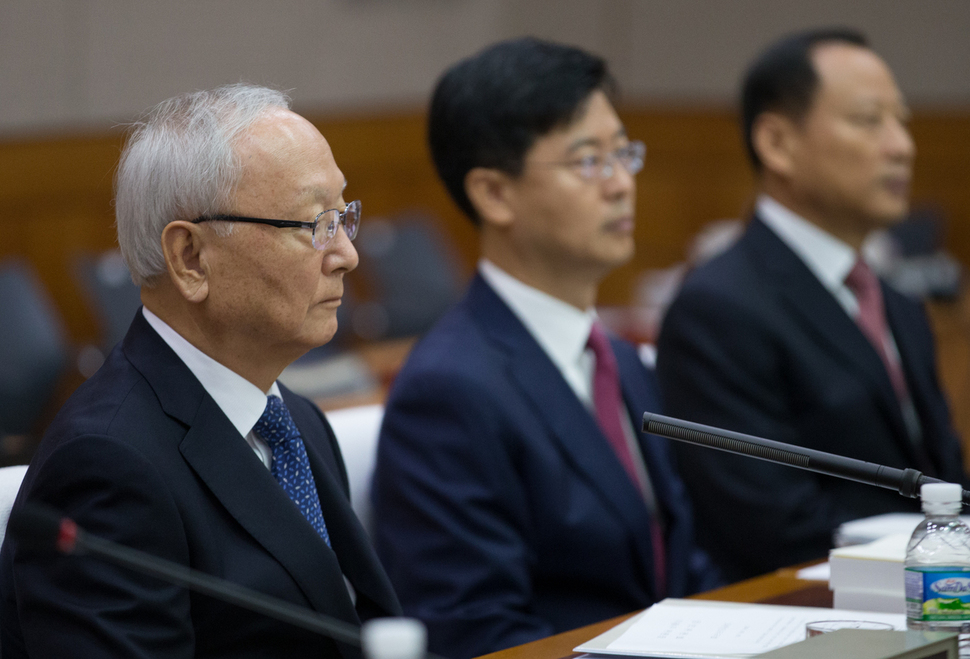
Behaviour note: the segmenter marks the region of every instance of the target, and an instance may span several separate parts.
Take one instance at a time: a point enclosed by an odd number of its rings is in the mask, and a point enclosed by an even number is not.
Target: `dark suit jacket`
[[[796,254],[769,228],[755,217],[739,242],[724,254],[692,272],[666,316],[658,344],[658,376],[669,415],[898,468],[912,467],[946,480],[966,483],[959,445],[936,374],[933,336],[920,305],[883,285],[888,322],[896,342],[923,433],[922,449],[910,441],[890,379],[877,353],[857,325]],[[784,566],[827,555],[834,529],[845,520],[892,511],[918,511],[916,503],[894,492],[704,448],[678,444],[676,451],[697,512],[699,540],[732,581]]]
[[[407,613],[427,622],[431,649],[457,659],[504,648],[644,607],[657,600],[648,510],[595,421],[524,326],[480,277],[476,277],[464,299],[419,343],[396,380],[389,399],[380,438],[374,488],[376,546]],[[705,554],[694,549],[692,517],[683,486],[674,472],[666,439],[638,436],[667,529],[667,594],[678,597],[718,583]],[[623,392],[635,429],[645,409],[657,410],[655,382],[627,343],[612,342],[620,367]]]
[[[286,403],[304,439],[333,546],[330,551],[195,377],[139,313],[125,338],[98,373],[80,387],[54,420],[29,468],[15,507],[29,501],[47,503],[66,513],[92,534],[134,547],[355,624],[364,618],[397,613],[400,608],[384,573],[347,501],[348,481],[334,435],[320,411],[308,401],[281,387]],[[355,657],[357,650],[115,566],[97,558],[40,556],[7,537],[0,558],[2,650],[5,659],[20,657]],[[352,605],[342,574],[355,586],[358,602]]]

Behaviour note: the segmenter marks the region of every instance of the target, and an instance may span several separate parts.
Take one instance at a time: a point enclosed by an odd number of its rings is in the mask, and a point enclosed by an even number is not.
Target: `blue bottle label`
[[[906,612],[907,619],[919,621],[945,621],[970,620],[970,572],[950,567],[932,568],[907,567],[905,571]]]

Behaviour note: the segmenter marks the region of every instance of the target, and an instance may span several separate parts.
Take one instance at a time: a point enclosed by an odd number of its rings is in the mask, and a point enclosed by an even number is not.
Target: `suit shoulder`
[[[718,324],[735,322],[746,324],[770,314],[770,310],[774,307],[773,297],[758,274],[744,263],[736,267],[727,267],[727,263],[713,261],[698,268],[689,275],[664,315],[662,330],[685,319],[694,318],[712,324],[711,329],[715,330]]]
[[[739,291],[749,290],[753,287],[760,288],[760,283],[763,279],[763,274],[744,243],[739,241],[724,252],[691,270],[685,278],[681,291],[703,291],[728,297],[736,296]]]
[[[79,387],[63,406],[49,427],[39,448],[42,453],[46,445],[57,444],[78,436],[88,435],[120,438],[130,445],[151,444],[142,432],[137,432],[136,428],[150,428],[157,430],[160,416],[167,419],[154,392],[146,380],[134,369],[125,363],[106,363],[102,369]]]

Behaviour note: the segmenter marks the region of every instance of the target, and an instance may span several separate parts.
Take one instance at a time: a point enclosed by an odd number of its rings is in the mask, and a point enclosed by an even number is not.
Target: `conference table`
[[[797,578],[798,570],[811,564],[807,564],[788,568],[784,568],[772,573],[757,577],[693,596],[692,599],[803,606],[832,608],[832,594],[826,581],[810,581]],[[486,655],[481,659],[565,659],[579,655],[571,650],[639,612],[635,611],[628,614],[529,643]]]

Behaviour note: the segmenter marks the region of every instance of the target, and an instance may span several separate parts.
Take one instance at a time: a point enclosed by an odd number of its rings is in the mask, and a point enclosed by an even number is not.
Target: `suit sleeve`
[[[436,375],[424,377],[418,375],[398,382],[385,416],[380,439],[374,489],[376,546],[407,613],[428,623],[430,649],[457,659],[530,641],[552,634],[551,626],[528,609],[532,596],[528,535],[532,526],[515,469],[513,451],[503,440],[515,431],[502,416],[502,405],[487,388],[467,377]]]
[[[195,651],[188,592],[93,556],[40,554],[14,543],[4,551],[13,551],[13,576],[24,647],[13,653],[36,658],[106,658],[193,657]],[[57,507],[91,534],[183,564],[188,564],[187,546],[177,509],[160,474],[144,457],[117,441],[103,436],[81,436],[59,446],[47,459],[43,468],[18,498]],[[21,641],[4,635],[4,654],[8,653],[7,643]]]
[[[796,412],[787,388],[781,344],[773,339],[770,324],[753,310],[733,301],[697,288],[684,290],[667,313],[658,345],[658,376],[668,415],[789,443],[800,443],[792,422]],[[679,465],[695,506],[699,542],[707,549],[730,581],[745,578],[796,562],[823,557],[830,546],[832,530],[841,522],[831,495],[819,488],[819,475],[751,458],[675,442]]]

